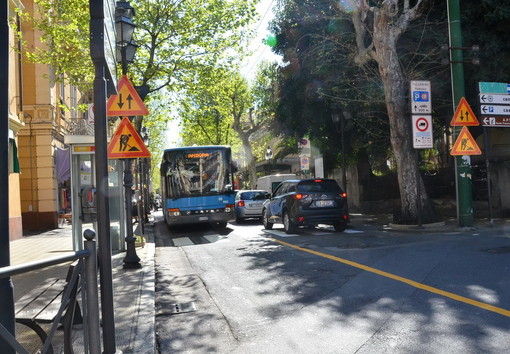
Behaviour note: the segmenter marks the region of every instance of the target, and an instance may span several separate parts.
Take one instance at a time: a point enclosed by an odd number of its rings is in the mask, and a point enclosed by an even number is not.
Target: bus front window
[[[175,152],[167,172],[167,182],[173,198],[177,198],[185,196],[194,196],[216,194],[225,192],[228,181],[228,167],[225,161],[225,158],[221,151],[205,151],[203,152]]]

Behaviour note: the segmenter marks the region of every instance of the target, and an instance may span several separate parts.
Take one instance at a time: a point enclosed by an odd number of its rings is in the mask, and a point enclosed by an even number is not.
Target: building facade
[[[79,103],[83,101],[82,96],[76,87],[66,84],[65,77],[56,78],[52,67],[48,65],[28,62],[24,50],[45,47],[39,40],[41,34],[28,23],[22,22],[16,14],[15,9],[20,9],[31,14],[38,13],[34,8],[34,0],[11,0],[9,5],[13,28],[15,24],[21,29],[25,43],[22,48],[12,29],[12,39],[10,63],[10,82],[9,93],[12,98],[9,118],[13,140],[12,147],[17,150],[19,165],[18,172],[11,173],[9,183],[11,240],[21,237],[23,231],[36,230],[48,230],[58,227],[58,214],[70,212],[70,196],[69,165],[65,152],[64,137],[77,119],[83,120],[83,113],[77,109]]]

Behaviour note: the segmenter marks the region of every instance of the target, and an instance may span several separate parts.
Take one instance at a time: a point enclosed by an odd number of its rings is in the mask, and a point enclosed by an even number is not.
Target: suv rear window
[[[340,193],[342,192],[340,188],[337,183],[333,180],[322,180],[316,181],[313,180],[309,181],[303,181],[298,184],[298,192],[317,192],[336,193]]]

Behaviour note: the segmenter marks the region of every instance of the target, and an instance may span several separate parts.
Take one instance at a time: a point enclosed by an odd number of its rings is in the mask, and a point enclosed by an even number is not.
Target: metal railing
[[[66,130],[68,135],[88,135],[93,136],[94,134],[94,129],[92,124],[88,123],[88,120],[84,118],[72,118],[67,121],[67,125],[65,127]]]
[[[51,342],[64,312],[68,306],[74,306],[74,304],[66,304],[69,299],[73,287],[76,283],[81,289],[84,326],[83,325],[84,337],[84,353],[101,354],[100,333],[99,306],[97,272],[97,257],[95,235],[93,230],[88,229],[84,231],[84,250],[78,251],[71,254],[41,260],[17,265],[4,267],[0,268],[0,279],[2,279],[40,269],[77,260],[85,266],[79,268],[79,273],[74,273],[69,282],[62,296],[61,305],[52,325],[47,337],[43,345],[42,354],[51,353]],[[28,352],[4,326],[0,323],[0,337],[14,349],[19,353],[24,354]]]

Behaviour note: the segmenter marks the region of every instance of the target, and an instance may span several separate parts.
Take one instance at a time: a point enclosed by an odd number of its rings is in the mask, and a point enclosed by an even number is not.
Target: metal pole
[[[106,108],[107,92],[105,75],[106,69],[104,54],[104,24],[103,1],[96,1],[90,0],[91,18],[90,24],[91,36],[91,55],[95,68],[95,77],[93,86],[94,94],[95,124],[94,123],[95,141],[96,189],[97,213],[97,232],[98,238],[101,303],[104,354],[110,354],[116,353],[116,342],[113,297],[113,290],[110,229],[110,220],[108,198],[108,170],[107,147],[107,123]]]
[[[145,195],[146,190],[145,185],[145,175],[143,158],[140,158],[140,172],[141,174],[140,179],[141,183],[139,184],[141,185],[140,192],[141,210],[142,216],[140,220],[141,232],[143,236],[145,233],[146,210]]]
[[[417,167],[416,175],[417,201],[416,199],[417,205],[417,218],[418,228],[422,228],[422,213],[421,192],[421,187],[420,183],[421,179],[420,172],[420,153],[418,149],[416,150],[417,154],[417,162],[418,160]]]
[[[342,160],[342,186],[344,190],[344,192],[347,192],[346,185],[346,168],[345,147],[345,141],[344,126],[345,128],[344,121],[344,114],[340,114],[341,132],[341,140]]]
[[[126,216],[126,235],[125,239],[126,245],[126,254],[123,260],[123,269],[136,269],[141,268],[140,259],[136,253],[135,243],[136,239],[133,235],[132,195],[133,177],[131,168],[132,164],[132,159],[125,159],[124,166],[124,182],[125,194]],[[121,63],[123,76],[127,74],[126,46],[124,44],[121,48]],[[140,210],[137,202],[137,211],[140,218]]]
[[[89,348],[91,354],[100,354],[101,352],[99,304],[98,293],[97,270],[97,264],[96,243],[94,240],[96,233],[92,230],[88,229],[84,231],[83,235],[86,240],[84,242],[84,248],[90,251],[90,256],[85,258],[86,295],[87,322],[88,340]]]
[[[483,128],[484,136],[484,147],[485,151],[486,171],[487,184],[488,192],[487,190],[488,198],[488,212],[489,220],[490,224],[493,224],[492,205],[492,199],[491,182],[490,163],[489,156],[490,150],[489,135],[487,132],[487,128],[485,127]]]
[[[452,89],[454,108],[457,106],[461,98],[465,96],[463,62],[462,43],[459,0],[447,0],[448,4],[449,33],[450,35],[450,50]],[[471,167],[471,160],[469,155],[455,157],[455,168],[457,192],[457,214],[459,225],[465,227],[473,226],[472,190]],[[461,127],[453,127],[453,138],[457,139]]]
[[[3,48],[0,52],[0,86],[2,89],[0,95],[0,181],[3,191],[0,195],[0,267],[9,266],[10,262],[9,216],[9,151],[9,89],[9,52],[10,52],[8,7],[9,1],[2,1],[0,8],[0,42]],[[0,324],[14,336],[15,334],[15,325],[14,304],[13,289],[11,277],[0,279],[0,302],[2,305],[2,311],[0,311]],[[0,338],[0,346],[6,354],[14,354],[15,350],[8,345],[6,341]]]
[[[125,239],[126,243],[126,254],[123,260],[123,268],[128,269],[133,269],[141,267],[140,260],[136,253],[135,246],[135,237],[133,236],[132,215],[132,207],[131,203],[132,195],[133,176],[131,170],[131,159],[125,159],[124,172],[124,183],[126,203],[126,235]]]

